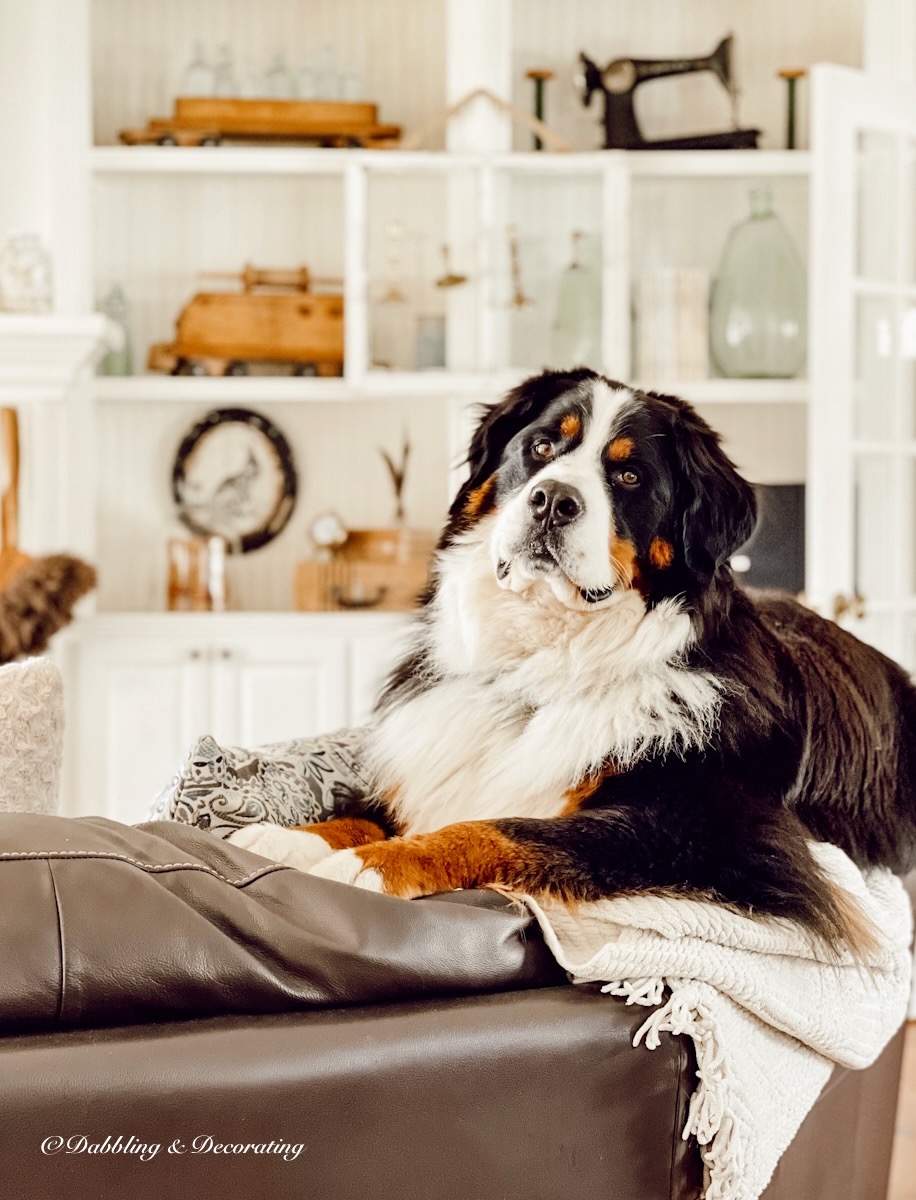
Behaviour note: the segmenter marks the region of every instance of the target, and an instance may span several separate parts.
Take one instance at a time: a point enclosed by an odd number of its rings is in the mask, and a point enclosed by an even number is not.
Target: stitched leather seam
[[[674,1091],[674,1105],[672,1114],[671,1147],[669,1162],[669,1183],[668,1190],[669,1200],[673,1200],[676,1152],[679,1133],[677,1126],[680,1107],[680,1095],[682,1083],[683,1063],[683,1043],[678,1037],[677,1046],[677,1054],[673,1057]]]
[[[691,1062],[691,1056],[684,1035],[676,1035],[678,1051],[674,1064],[675,1085],[674,1090],[674,1106],[671,1151],[669,1166],[669,1197],[673,1200],[675,1196],[680,1194],[680,1190],[675,1191],[676,1173],[683,1175],[683,1165],[678,1173],[676,1160],[679,1147],[686,1140],[694,1141],[695,1139],[684,1139],[682,1135],[683,1126],[686,1122],[689,1103],[689,1097],[684,1086],[683,1076],[685,1069]],[[702,1160],[699,1144],[695,1148]]]
[[[241,887],[261,877],[275,872],[293,869],[282,864],[272,863],[256,870],[241,879],[232,879],[203,864],[188,862],[165,864],[149,864],[115,852],[61,851],[45,851],[11,852],[0,852],[0,860],[18,861],[27,860],[58,860],[75,859],[94,860],[103,859],[123,862],[136,867],[145,872],[153,874],[179,870],[189,870],[203,872],[235,887]]]
[[[65,972],[65,958],[63,928],[60,900],[51,862],[46,859],[50,874],[56,909],[59,946],[59,987],[58,1004],[56,1020],[60,1022],[63,1016],[64,1004]]]

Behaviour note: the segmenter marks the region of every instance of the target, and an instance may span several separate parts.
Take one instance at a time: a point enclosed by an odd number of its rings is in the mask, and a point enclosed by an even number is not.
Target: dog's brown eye
[[[639,475],[634,470],[626,470],[619,473],[618,477],[621,483],[629,487],[634,487],[638,485],[640,481]]]
[[[533,444],[532,449],[532,453],[537,459],[547,460],[553,457],[554,453],[553,447],[550,441],[546,439],[540,439]]]

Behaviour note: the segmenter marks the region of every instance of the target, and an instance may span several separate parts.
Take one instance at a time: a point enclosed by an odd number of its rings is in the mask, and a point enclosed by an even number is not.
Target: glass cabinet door
[[[808,595],[815,606],[911,669],[916,669],[916,272],[916,91],[839,67],[818,67],[814,71],[812,208],[811,375],[808,553]]]

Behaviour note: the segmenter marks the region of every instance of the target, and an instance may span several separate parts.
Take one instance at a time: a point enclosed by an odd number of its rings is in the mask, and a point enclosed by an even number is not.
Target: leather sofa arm
[[[529,915],[495,893],[471,892],[409,903],[311,877],[272,863],[190,826],[165,821],[131,828],[99,817],[77,819],[5,813],[0,816],[0,909],[7,966],[0,977],[0,1031],[117,1024],[231,1013],[263,1013],[519,989],[564,981]]]

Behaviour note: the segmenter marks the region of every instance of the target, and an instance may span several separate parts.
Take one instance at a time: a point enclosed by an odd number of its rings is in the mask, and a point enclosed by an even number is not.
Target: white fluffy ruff
[[[372,762],[376,787],[387,796],[409,833],[427,832],[460,820],[557,816],[566,806],[566,792],[609,760],[624,769],[653,754],[680,753],[706,743],[717,721],[722,687],[714,675],[684,668],[682,658],[693,637],[690,620],[677,601],[665,601],[648,613],[637,591],[621,591],[597,611],[578,613],[559,604],[546,584],[535,584],[523,596],[497,588],[488,541],[494,518],[486,518],[439,558],[440,584],[428,618],[416,635],[430,650],[436,673],[445,677],[420,696],[394,707],[378,723],[372,739]]]

